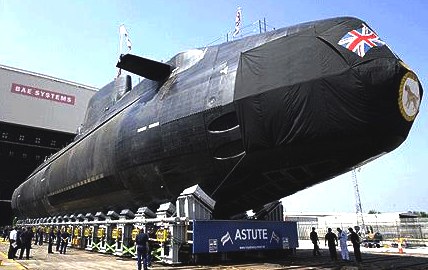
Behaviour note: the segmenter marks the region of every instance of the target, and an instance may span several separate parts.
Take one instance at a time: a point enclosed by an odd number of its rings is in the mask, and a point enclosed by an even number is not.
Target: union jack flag
[[[351,31],[346,34],[339,40],[338,45],[340,45],[355,53],[361,57],[364,57],[365,55],[372,47],[386,45],[377,35],[377,34],[368,27],[362,23],[362,28],[357,29]]]
[[[233,34],[233,38],[234,37],[239,34],[240,30],[241,30],[241,26],[242,12],[241,7],[238,7],[235,20],[235,29]]]

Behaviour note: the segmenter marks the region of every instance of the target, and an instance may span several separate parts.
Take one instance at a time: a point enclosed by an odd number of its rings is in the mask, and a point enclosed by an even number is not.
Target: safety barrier
[[[120,256],[135,257],[135,240],[140,228],[142,228],[150,235],[150,244],[153,250],[157,250],[159,254],[156,257],[166,263],[171,264],[178,263],[178,245],[185,242],[183,236],[189,223],[188,218],[168,216],[167,211],[162,211],[156,215],[163,217],[149,217],[155,215],[148,213],[148,208],[133,216],[128,209],[122,210],[121,215],[117,215],[117,219],[107,218],[108,216],[98,211],[95,216],[89,213],[83,218],[73,220],[68,216],[55,217],[49,220],[42,219],[26,220],[18,222],[20,226],[31,226],[44,229],[44,235],[49,235],[50,230],[54,230],[55,234],[60,230],[65,229],[69,232],[70,236],[69,242],[71,247]],[[174,241],[170,241],[173,237]]]
[[[29,219],[18,221],[18,225],[25,226],[41,227],[44,231],[44,238],[48,239],[50,230],[57,232],[65,228],[70,234],[69,245],[74,248],[83,249],[89,251],[135,258],[136,254],[135,245],[135,239],[142,227],[149,237],[150,252],[152,257],[166,264],[176,264],[181,263],[179,258],[184,258],[183,254],[188,256],[186,260],[191,260],[193,243],[195,236],[193,230],[193,222],[211,219],[215,201],[206,195],[197,185],[186,190],[178,197],[176,205],[169,203],[161,204],[155,213],[146,207],[139,208],[135,214],[128,209],[124,209],[118,214],[113,211],[109,211],[105,214],[101,212],[84,214],[76,214],[34,219]]]

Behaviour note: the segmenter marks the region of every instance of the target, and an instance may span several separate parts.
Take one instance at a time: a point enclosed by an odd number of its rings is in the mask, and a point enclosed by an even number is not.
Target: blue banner
[[[236,221],[209,220],[203,221],[194,220],[193,225],[193,253],[212,253],[251,250],[282,249],[296,248],[298,246],[297,225],[295,222],[266,221],[252,221],[250,220]]]

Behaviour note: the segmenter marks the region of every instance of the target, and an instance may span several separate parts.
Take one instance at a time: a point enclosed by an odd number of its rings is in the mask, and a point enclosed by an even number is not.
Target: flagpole
[[[121,28],[123,24],[121,24],[119,28],[119,36],[120,40],[119,49],[119,55],[122,55],[123,39],[123,35],[121,29]]]
[[[123,24],[122,23],[119,27],[119,59],[120,59],[122,55],[123,39],[122,28]],[[119,77],[121,74],[121,70],[119,67],[117,73],[116,78],[120,78]]]

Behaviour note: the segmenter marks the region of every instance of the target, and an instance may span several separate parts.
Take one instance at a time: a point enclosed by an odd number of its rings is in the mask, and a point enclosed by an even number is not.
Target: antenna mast
[[[352,175],[354,187],[355,196],[356,204],[357,225],[360,227],[362,235],[363,234],[365,234],[365,226],[364,221],[362,208],[359,190],[358,184],[357,173],[356,169],[353,169],[352,171]],[[358,171],[360,170],[359,168]]]

